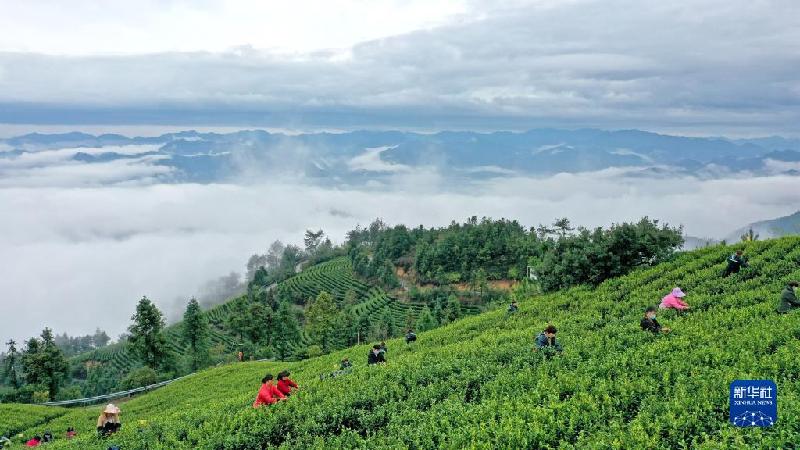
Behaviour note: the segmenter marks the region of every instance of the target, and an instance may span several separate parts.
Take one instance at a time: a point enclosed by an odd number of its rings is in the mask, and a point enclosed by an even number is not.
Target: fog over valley
[[[237,141],[227,153],[219,142],[194,150],[201,155],[234,155],[223,168],[164,163],[189,152],[185,150],[164,151],[177,145],[203,145],[202,138],[166,142],[78,145],[61,142],[66,138],[37,136],[5,141],[6,149],[0,155],[0,258],[4,271],[0,284],[5,313],[19,319],[8,321],[1,337],[22,340],[46,326],[72,334],[89,333],[99,326],[115,337],[126,330],[136,302],[143,294],[153,299],[172,318],[179,314],[185,300],[214,287],[207,283],[234,272],[243,274],[249,255],[264,252],[274,239],[301,245],[305,229],[322,229],[335,242],[343,241],[346,231],[380,217],[389,224],[435,226],[475,216],[515,218],[528,227],[568,216],[575,225],[599,226],[647,216],[685,227],[688,235],[719,238],[751,222],[793,213],[800,204],[800,184],[792,161],[772,173],[759,167],[710,171],[697,166],[691,171],[644,154],[636,157],[642,164],[616,164],[634,150],[595,163],[591,170],[563,172],[555,158],[571,145],[538,146],[529,155],[549,155],[547,171],[520,165],[502,155],[502,144],[495,151],[496,166],[488,167],[480,157],[470,162],[462,147],[426,145],[429,152],[414,153],[412,144],[382,146],[362,143],[356,135],[342,148],[316,147],[312,137],[306,137],[304,146],[284,137],[257,158],[241,150]],[[761,164],[759,156],[775,149],[746,147],[747,157]],[[737,155],[713,155],[719,168],[724,158],[734,167],[743,160]],[[445,163],[457,156],[459,164]],[[595,152],[604,153],[598,142]]]

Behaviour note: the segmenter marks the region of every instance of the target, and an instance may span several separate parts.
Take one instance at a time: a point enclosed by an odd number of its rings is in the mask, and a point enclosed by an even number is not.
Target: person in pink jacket
[[[679,310],[684,310],[689,309],[689,305],[682,300],[686,295],[679,287],[675,287],[672,292],[663,298],[658,308],[665,309],[673,308]]]

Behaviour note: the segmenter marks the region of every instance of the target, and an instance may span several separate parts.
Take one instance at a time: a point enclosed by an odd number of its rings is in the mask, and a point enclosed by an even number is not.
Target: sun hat
[[[675,287],[672,291],[672,295],[676,297],[681,298],[685,297],[686,294],[678,287]]]
[[[111,403],[107,405],[103,411],[103,413],[110,414],[118,414],[120,413],[120,409],[113,404],[112,405]]]

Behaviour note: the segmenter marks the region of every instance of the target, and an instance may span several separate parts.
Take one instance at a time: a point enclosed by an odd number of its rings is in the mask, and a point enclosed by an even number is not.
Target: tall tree
[[[61,349],[57,346],[51,329],[45,328],[41,335],[41,339],[32,338],[27,341],[26,349],[22,359],[26,381],[30,384],[37,384],[47,388],[50,400],[54,400],[68,373],[68,365]]]
[[[247,320],[244,325],[244,334],[250,342],[258,345],[266,343],[269,341],[272,322],[272,311],[270,307],[257,302],[250,304],[247,310]]]
[[[8,385],[15,389],[20,388],[20,380],[17,371],[17,367],[19,356],[16,346],[16,342],[11,338],[6,344],[8,348],[4,361],[3,374],[3,378]]]
[[[210,334],[208,321],[197,300],[193,297],[188,303],[183,318],[183,337],[188,344],[191,353],[190,358],[192,371],[196,371],[205,366],[209,360],[209,336]]]
[[[398,329],[396,325],[390,309],[387,306],[382,312],[380,321],[381,323],[381,330],[383,334],[380,338],[385,339],[391,338],[398,335]]]
[[[461,308],[461,304],[458,298],[455,294],[452,294],[448,297],[444,315],[447,322],[452,322],[456,320],[461,317],[462,313]]]
[[[557,233],[561,236],[565,236],[575,230],[571,225],[570,220],[565,217],[556,220],[553,224],[553,227]]]
[[[226,326],[230,332],[238,336],[241,343],[244,340],[248,325],[249,320],[247,316],[247,311],[248,305],[242,297],[241,299],[234,300],[232,304],[232,310],[226,320]]]
[[[252,281],[254,277],[257,270],[267,265],[267,255],[252,254],[248,260],[246,266],[247,271],[246,274],[246,281]]]
[[[334,323],[338,313],[336,304],[332,296],[327,291],[321,291],[308,308],[305,318],[307,331],[313,343],[321,345],[324,351],[329,351],[331,347],[331,336],[334,329]]]
[[[276,313],[275,322],[273,344],[279,359],[286,359],[291,353],[292,348],[300,341],[300,329],[296,318],[292,311],[288,302],[283,301],[279,305]]]
[[[38,356],[40,352],[40,342],[37,338],[33,337],[26,341],[22,356],[22,363],[24,375],[24,379],[27,384],[39,384],[42,382]]]
[[[170,361],[171,356],[163,330],[165,325],[162,313],[145,295],[137,305],[136,312],[131,318],[133,322],[128,329],[130,336],[128,341],[133,351],[147,366],[157,370],[166,368]]]
[[[323,230],[314,231],[309,229],[310,230],[306,230],[304,238],[305,251],[309,254],[313,254],[322,241],[324,234]]]
[[[106,332],[98,328],[96,330],[92,337],[92,341],[95,348],[99,348],[104,347],[109,343],[111,339]]]
[[[426,305],[421,312],[418,319],[417,318],[416,328],[419,332],[430,330],[436,327],[438,324],[430,309]]]
[[[55,400],[57,394],[61,386],[66,379],[69,368],[68,364],[61,350],[55,343],[51,328],[45,328],[41,334],[42,344],[40,349],[41,367],[43,371],[42,378],[48,390],[51,401]]]

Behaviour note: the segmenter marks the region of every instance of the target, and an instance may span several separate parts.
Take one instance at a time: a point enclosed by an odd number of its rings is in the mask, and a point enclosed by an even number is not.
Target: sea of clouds
[[[158,181],[168,168],[147,157],[135,157],[149,148],[126,148],[132,159],[87,164],[70,159],[76,148],[45,152],[18,159],[0,159],[0,263],[0,299],[6,320],[0,338],[20,339],[39,333],[44,326],[74,334],[91,332],[98,326],[115,336],[125,331],[137,300],[145,294],[174,315],[174,304],[197,294],[203,283],[234,271],[243,272],[247,257],[256,252],[263,253],[274,239],[300,244],[305,230],[322,228],[334,241],[341,242],[348,230],[379,217],[389,223],[443,225],[472,216],[516,219],[528,227],[568,216],[577,225],[597,226],[649,216],[676,225],[683,225],[687,234],[705,237],[720,237],[752,221],[785,215],[799,209],[798,178],[785,176],[728,178],[705,180],[689,177],[650,179],[625,177],[623,168],[536,178],[504,176],[461,183],[442,177],[434,167],[400,171],[360,187],[321,186],[301,177],[286,178],[274,173],[260,177],[248,176],[243,184],[174,184]],[[355,167],[364,166],[364,160],[355,160]]]

